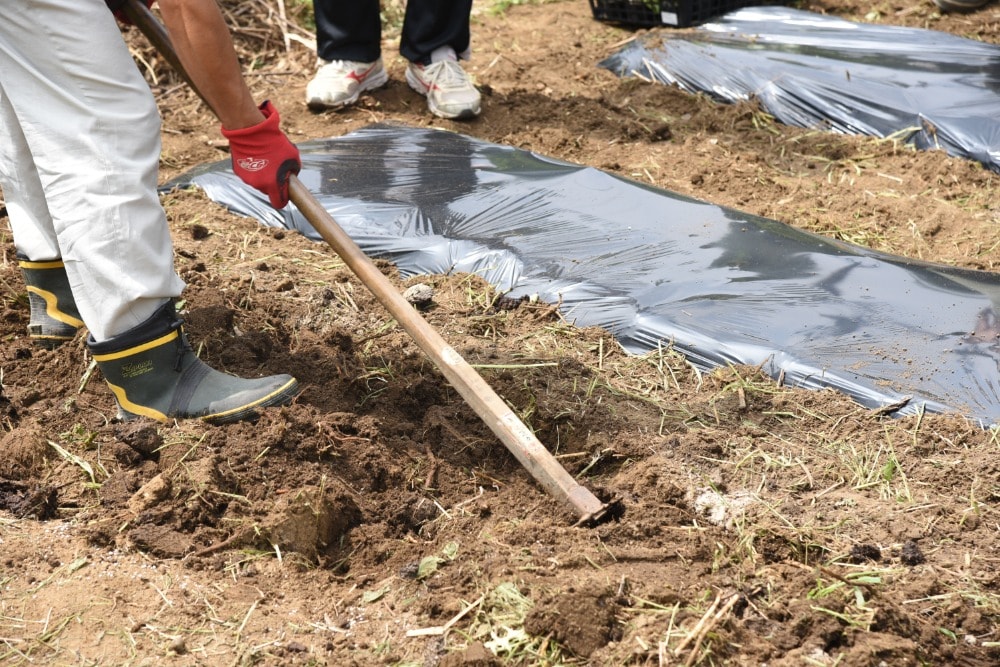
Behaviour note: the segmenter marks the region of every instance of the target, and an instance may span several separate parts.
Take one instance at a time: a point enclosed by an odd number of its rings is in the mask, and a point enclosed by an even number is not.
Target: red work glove
[[[265,101],[259,108],[266,118],[260,123],[250,127],[234,130],[221,129],[222,134],[229,140],[233,172],[247,184],[268,195],[271,204],[277,209],[283,208],[289,201],[288,186],[290,175],[299,173],[301,166],[299,151],[279,129],[279,114],[270,101]]]
[[[126,3],[126,0],[105,0],[108,7],[112,12],[117,20],[124,25],[132,25],[131,21],[124,12],[123,8]],[[143,0],[147,7],[151,7],[156,0]]]

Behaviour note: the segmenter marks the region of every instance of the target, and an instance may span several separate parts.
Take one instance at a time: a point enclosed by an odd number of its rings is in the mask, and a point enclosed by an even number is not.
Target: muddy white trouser
[[[31,260],[63,259],[77,307],[92,336],[99,342],[124,332],[147,320],[166,299],[179,296],[184,284],[174,270],[172,244],[165,216],[156,191],[160,145],[160,119],[151,91],[132,60],[116,22],[102,0],[0,0],[0,181],[17,250]]]

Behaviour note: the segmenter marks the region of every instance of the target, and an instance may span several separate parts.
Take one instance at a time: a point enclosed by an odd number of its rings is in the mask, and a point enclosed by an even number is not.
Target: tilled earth
[[[743,366],[702,374],[667,349],[645,357],[626,356],[607,332],[573,327],[549,304],[508,301],[474,276],[399,276],[387,262],[378,266],[402,290],[419,282],[435,288],[424,317],[487,380],[572,475],[615,510],[597,525],[577,526],[574,512],[541,488],[329,247],[234,216],[195,191],[163,195],[174,237],[188,333],[204,360],[234,374],[294,373],[305,389],[295,403],[239,425],[117,423],[113,400],[88,355],[82,337],[53,351],[35,348],[25,338],[28,304],[9,238],[4,246],[0,416],[0,662],[6,664],[155,665],[444,665],[554,664],[991,665],[1000,659],[998,431],[940,414],[898,418],[862,408],[837,392],[793,390]],[[635,33],[594,21],[584,1],[476,4],[472,72],[484,93],[483,115],[467,124],[435,120],[406,84],[391,29],[383,45],[392,82],[347,111],[313,114],[302,101],[312,66],[308,8],[263,0],[225,3],[255,93],[274,100],[294,141],[342,135],[377,121],[445,129],[603,170],[881,251],[967,268],[997,271],[1000,237],[993,174],[974,164],[876,139],[839,136],[776,125],[751,104],[725,106],[663,86],[614,76],[595,65]],[[162,180],[226,155],[216,122],[131,29],[125,31],[164,111]],[[930,2],[859,3],[831,0],[800,5],[853,20],[931,28],[998,43],[1000,7],[942,18]]]

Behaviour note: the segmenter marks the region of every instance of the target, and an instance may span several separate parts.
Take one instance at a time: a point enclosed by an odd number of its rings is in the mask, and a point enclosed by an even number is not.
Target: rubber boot
[[[70,287],[64,265],[61,259],[45,261],[31,261],[19,254],[18,259],[27,290],[30,309],[30,318],[28,328],[29,338],[38,345],[51,348],[73,339],[84,324],[80,318]]]
[[[174,418],[199,418],[214,424],[229,423],[257,416],[257,409],[287,404],[298,394],[298,382],[290,375],[278,375],[255,379],[244,379],[214,370],[197,358],[182,330],[182,322],[176,312],[174,303],[169,301],[140,326],[99,344],[89,335],[87,343],[117,401],[120,419],[127,420],[142,416],[164,421]]]

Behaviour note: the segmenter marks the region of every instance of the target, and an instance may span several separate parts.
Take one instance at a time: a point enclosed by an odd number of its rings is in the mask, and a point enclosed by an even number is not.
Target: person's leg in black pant
[[[381,28],[378,0],[353,0],[346,2],[335,0],[313,0],[317,41],[317,54],[320,59],[329,62],[337,60],[364,62],[374,62],[381,56]]]
[[[458,57],[467,59],[470,45],[470,18],[472,7],[472,0],[409,0],[407,4],[400,44],[400,52],[408,61],[427,65],[431,64],[431,55],[437,48],[450,47]]]

